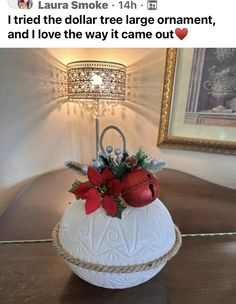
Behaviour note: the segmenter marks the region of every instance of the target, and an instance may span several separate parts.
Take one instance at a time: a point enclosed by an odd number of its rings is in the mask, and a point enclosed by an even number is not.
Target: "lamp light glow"
[[[101,85],[103,81],[102,77],[96,74],[92,76],[91,81],[92,85],[96,86],[100,86]]]

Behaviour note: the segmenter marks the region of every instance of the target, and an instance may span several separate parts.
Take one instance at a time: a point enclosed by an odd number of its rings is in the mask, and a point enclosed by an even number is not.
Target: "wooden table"
[[[0,244],[0,304],[21,303],[64,303],[68,304],[73,303],[97,303],[128,304],[133,303],[190,304],[236,304],[236,236],[223,235],[225,236],[193,237],[187,237],[183,239],[183,245],[180,251],[157,276],[140,286],[123,290],[109,290],[93,286],[76,277],[67,267],[62,258],[57,256],[51,243],[21,244]],[[223,232],[236,231],[236,191],[215,185],[181,172],[166,169],[159,173],[158,177],[161,187],[161,199],[169,209],[175,222],[183,233],[190,233]],[[76,175],[65,169],[43,175],[30,185],[8,209],[0,219],[0,240],[18,240],[50,238],[52,229],[59,220],[69,202],[74,198],[67,192]]]

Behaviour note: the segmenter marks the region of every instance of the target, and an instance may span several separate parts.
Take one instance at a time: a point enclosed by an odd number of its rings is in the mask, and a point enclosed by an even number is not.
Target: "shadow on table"
[[[68,280],[67,284],[64,289],[60,299],[60,303],[63,304],[77,303],[86,304],[86,303],[93,304],[97,303],[110,304],[133,304],[144,303],[167,304],[167,295],[166,288],[158,277],[154,278],[147,282],[136,287],[124,289],[107,289],[94,286],[84,281],[76,276],[77,275],[72,274]]]

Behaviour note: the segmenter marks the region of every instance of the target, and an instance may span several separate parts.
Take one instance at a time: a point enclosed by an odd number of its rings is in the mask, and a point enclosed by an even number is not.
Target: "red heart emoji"
[[[176,28],[175,31],[176,36],[181,40],[183,40],[186,36],[188,34],[188,30],[187,28],[179,29],[181,28]]]

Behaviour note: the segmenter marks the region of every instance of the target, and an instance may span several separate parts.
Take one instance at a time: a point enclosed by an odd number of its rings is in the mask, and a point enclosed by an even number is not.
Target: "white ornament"
[[[72,203],[65,212],[60,222],[59,239],[61,246],[74,257],[92,263],[106,265],[129,265],[146,263],[156,259],[168,252],[174,245],[176,240],[175,229],[172,219],[168,211],[161,201],[156,199],[153,203],[141,208],[127,207],[122,214],[122,219],[114,218],[107,216],[105,210],[101,207],[93,213],[86,215],[84,206],[85,202],[80,199]],[[84,280],[99,287],[122,289],[138,285],[150,279],[154,276],[165,266],[166,262],[164,262],[158,266],[149,270],[127,273],[100,272],[79,267],[73,264],[67,263],[74,273]]]

